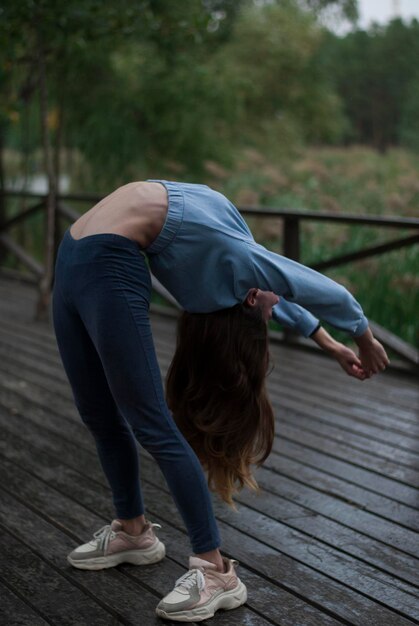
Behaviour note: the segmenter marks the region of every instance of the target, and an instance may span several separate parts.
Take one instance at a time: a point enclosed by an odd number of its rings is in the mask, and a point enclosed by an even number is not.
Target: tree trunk
[[[44,155],[44,165],[48,183],[48,192],[46,206],[46,220],[44,250],[44,262],[45,272],[39,284],[39,296],[36,317],[44,320],[48,318],[48,313],[53,274],[54,258],[54,245],[55,225],[57,188],[52,156],[51,142],[49,132],[47,119],[48,113],[48,98],[46,72],[46,63],[42,40],[38,30],[38,50],[39,86],[42,142]]]
[[[6,220],[6,199],[4,194],[5,188],[5,182],[4,159],[4,131],[2,126],[0,124],[0,231],[3,224]],[[2,246],[0,246],[0,264],[4,261],[6,257],[6,252]]]
[[[65,76],[62,76],[63,82],[59,91],[60,95],[58,105],[58,118],[54,144],[53,165],[56,184],[56,197],[58,198],[60,194],[60,181],[61,167],[62,145],[63,136],[64,114],[64,104],[65,100],[64,91]],[[57,210],[55,216],[54,251],[54,266],[60,240],[62,236],[60,215]]]

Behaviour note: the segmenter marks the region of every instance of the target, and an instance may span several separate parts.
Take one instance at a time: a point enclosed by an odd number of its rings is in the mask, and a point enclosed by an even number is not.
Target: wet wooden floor
[[[318,626],[343,624],[397,626],[419,623],[419,390],[414,377],[391,370],[362,383],[348,377],[327,357],[274,344],[271,352],[276,365],[268,380],[277,418],[277,431],[273,453],[256,473],[261,489],[259,496],[247,491],[237,497],[238,514],[213,497],[223,543],[222,551],[240,562],[238,573],[249,589],[248,603],[235,611],[217,613],[211,624],[233,626],[244,625]],[[49,325],[33,322],[35,296],[31,287],[2,278],[0,284],[0,623],[5,626],[20,625],[95,626],[125,624],[144,626],[167,623],[154,616],[156,602],[171,589],[176,578],[185,572],[190,548],[185,528],[154,460],[141,450],[141,473],[148,518],[163,525],[158,534],[167,546],[167,557],[159,564],[143,567],[125,565],[98,572],[77,571],[66,562],[66,554],[114,517],[110,492],[99,465],[93,440],[77,415]],[[154,313],[152,320],[157,351],[164,376],[174,347],[174,320]]]

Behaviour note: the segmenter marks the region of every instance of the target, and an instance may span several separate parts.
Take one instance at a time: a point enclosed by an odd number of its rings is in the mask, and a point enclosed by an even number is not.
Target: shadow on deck
[[[238,574],[248,587],[248,604],[234,611],[217,613],[211,624],[259,626],[266,624],[301,626],[344,624],[391,626],[419,623],[419,489],[419,390],[414,377],[389,371],[363,383],[350,378],[325,356],[273,344],[271,353],[276,364],[269,378],[270,394],[277,414],[277,433],[273,452],[256,474],[261,490],[259,496],[244,490],[236,499],[240,512],[234,513],[213,496],[223,544],[222,552],[239,560]],[[185,528],[155,461],[141,449],[141,470],[147,517],[163,526],[157,531],[167,548],[167,557],[160,563],[145,567],[125,565],[99,572],[77,571],[66,562],[66,554],[114,517],[109,488],[101,470],[92,439],[78,417],[58,355],[51,326],[33,322],[35,295],[31,287],[8,280],[0,279],[0,614],[3,625],[59,625],[164,624],[153,613],[159,598],[171,589],[176,578],[185,572],[190,548]],[[173,320],[153,313],[152,320],[155,343],[164,376],[173,351],[175,326]]]

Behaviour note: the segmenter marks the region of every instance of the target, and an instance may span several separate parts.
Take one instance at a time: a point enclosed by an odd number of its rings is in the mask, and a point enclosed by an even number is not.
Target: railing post
[[[4,187],[0,184],[0,234],[2,233],[4,225],[6,221],[6,197],[4,193]],[[7,253],[3,246],[0,246],[0,264],[3,263],[7,255]]]
[[[57,194],[55,205],[55,209],[54,232],[54,258],[52,274],[52,283],[54,280],[54,276],[55,264],[59,246],[61,241],[62,235],[62,223],[61,214],[59,210],[60,197]]]
[[[292,259],[296,261],[300,261],[300,244],[299,223],[300,221],[298,217],[284,217],[284,229],[283,252],[285,257]]]
[[[300,221],[298,217],[284,217],[283,244],[283,253],[286,257],[299,262],[300,256]],[[284,329],[284,341],[288,342],[297,336],[297,333],[290,329]]]
[[[5,184],[4,161],[4,148],[3,133],[3,129],[4,128],[0,127],[0,233],[3,226],[6,221],[6,207]],[[0,264],[3,263],[7,255],[7,253],[1,245],[0,247]]]

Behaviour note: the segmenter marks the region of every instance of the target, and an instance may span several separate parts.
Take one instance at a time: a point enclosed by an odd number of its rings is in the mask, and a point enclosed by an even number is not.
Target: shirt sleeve
[[[319,326],[319,320],[308,311],[299,305],[291,302],[282,297],[281,296],[279,303],[272,308],[272,318],[283,326],[294,330],[305,337],[309,337]]]
[[[296,303],[321,320],[325,321],[337,329],[342,330],[354,337],[362,335],[368,327],[368,321],[359,303],[345,287],[322,274],[295,261],[270,251],[260,244],[249,242],[248,246],[253,266],[255,286],[264,290],[271,290],[290,303]],[[309,329],[314,330],[314,318],[308,318],[306,312],[297,309],[291,310],[283,303],[282,314],[283,320],[288,315],[296,329],[300,328],[305,334]]]

